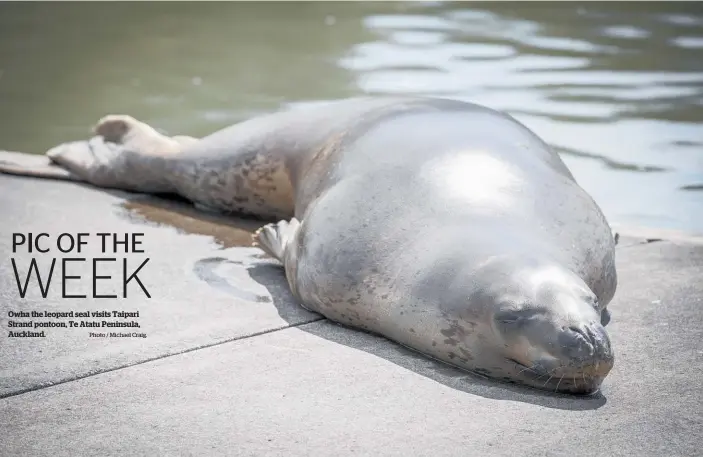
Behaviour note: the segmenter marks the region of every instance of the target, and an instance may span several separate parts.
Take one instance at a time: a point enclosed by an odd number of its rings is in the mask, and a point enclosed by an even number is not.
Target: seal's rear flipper
[[[0,173],[49,179],[76,181],[83,181],[67,170],[55,164],[47,156],[0,150]]]
[[[300,224],[296,218],[292,218],[290,222],[282,220],[277,223],[267,224],[256,231],[253,236],[253,245],[258,247],[270,256],[282,262],[287,244],[294,238]]]

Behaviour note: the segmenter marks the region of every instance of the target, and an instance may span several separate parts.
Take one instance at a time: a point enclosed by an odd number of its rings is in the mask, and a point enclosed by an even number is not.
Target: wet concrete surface
[[[703,397],[699,385],[703,375],[703,243],[700,238],[652,230],[622,228],[618,254],[619,286],[608,327],[616,353],[616,364],[599,393],[589,397],[557,395],[483,379],[419,356],[382,338],[335,325],[299,307],[291,296],[280,269],[254,249],[241,247],[261,221],[236,220],[198,212],[181,203],[78,185],[0,175],[0,327],[7,332],[8,310],[139,310],[140,329],[148,338],[89,338],[89,329],[47,329],[47,338],[0,338],[0,455],[433,455],[614,456],[647,455],[688,456],[701,454]],[[25,269],[32,253],[12,253],[12,232],[74,233],[78,232],[143,233],[144,254],[126,254],[129,262],[150,258],[140,277],[152,298],[131,282],[127,299],[62,299],[60,289],[51,289],[44,300],[35,288],[20,300],[10,258]],[[122,285],[105,279],[101,294],[120,293]],[[103,256],[100,246],[88,243],[81,257]],[[71,275],[90,274],[91,265],[71,264]],[[42,269],[54,252],[37,256]],[[74,294],[91,284],[76,280]]]
[[[8,324],[10,311],[31,310],[56,312],[113,310],[140,313],[137,329],[110,328],[112,332],[126,330],[147,334],[146,338],[106,338],[88,337],[94,328],[46,328],[46,338],[1,338],[0,350],[0,396],[5,396],[156,358],[311,321],[320,318],[292,303],[273,305],[269,290],[250,278],[250,270],[258,267],[264,276],[280,279],[283,273],[255,248],[231,248],[250,244],[250,233],[263,223],[258,221],[235,221],[202,213],[199,220],[190,216],[196,212],[184,204],[120,192],[108,192],[81,185],[0,175],[0,211],[3,216],[0,234],[0,328],[9,332]],[[96,233],[143,234],[141,247],[145,253],[124,253],[122,245],[114,254],[109,242],[107,253],[102,253],[102,242]],[[36,260],[40,272],[46,278],[53,259],[57,259],[47,296],[43,298],[35,275],[30,281],[25,298],[20,299],[15,267],[23,289],[32,259]],[[50,235],[41,240],[40,248],[53,248],[47,253],[29,253],[24,245],[12,252],[13,233],[43,233]],[[88,233],[82,252],[60,253],[56,243],[61,233]],[[93,298],[92,258],[116,258],[99,264],[98,274],[113,277],[96,281],[97,295],[115,295],[119,298]],[[147,292],[134,280],[129,281],[124,299],[124,258],[127,262],[127,277],[148,259],[137,275]],[[67,263],[67,275],[82,278],[61,280],[63,258],[87,259]],[[66,298],[62,295],[82,295],[89,298]]]

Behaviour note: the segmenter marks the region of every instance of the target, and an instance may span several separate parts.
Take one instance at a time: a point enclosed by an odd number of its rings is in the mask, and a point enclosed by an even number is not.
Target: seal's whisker
[[[558,381],[557,385],[555,389],[555,392],[559,391],[558,390],[558,388],[560,384],[564,377],[563,374],[560,378],[559,383]]]
[[[553,376],[550,375],[546,382],[542,385],[545,386],[546,386],[553,377]]]
[[[537,380],[546,375],[550,375],[548,379],[543,386],[545,385],[554,377],[553,374],[558,368],[558,367],[551,370],[537,378]]]
[[[534,370],[532,369],[536,367],[536,364],[529,367],[527,367],[527,366],[518,372],[518,375],[527,370],[532,371]]]

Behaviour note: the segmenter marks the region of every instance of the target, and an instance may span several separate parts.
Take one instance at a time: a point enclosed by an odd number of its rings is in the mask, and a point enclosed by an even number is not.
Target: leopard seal
[[[603,323],[617,286],[613,234],[600,208],[578,184],[558,155],[536,135],[509,115],[467,102],[427,98],[364,98],[344,100],[257,116],[202,138],[168,137],[129,116],[111,115],[98,122],[93,139],[57,145],[42,158],[0,154],[0,170],[8,173],[84,181],[102,187],[142,192],[177,194],[207,209],[280,220],[264,226],[253,236],[256,245],[282,263],[290,288],[301,305],[338,323],[378,334],[430,357],[485,376],[555,391],[586,395],[597,391],[614,364],[614,352]]]

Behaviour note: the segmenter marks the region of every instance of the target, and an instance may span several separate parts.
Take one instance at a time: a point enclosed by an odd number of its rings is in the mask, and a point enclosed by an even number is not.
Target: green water
[[[168,132],[201,136],[253,115],[286,106],[363,94],[416,94],[460,98],[508,111],[557,148],[579,181],[595,198],[613,223],[680,229],[703,233],[703,6],[699,3],[453,3],[154,3],[0,3],[0,148],[41,153],[58,142],[86,137],[93,122],[106,113],[129,113]]]

